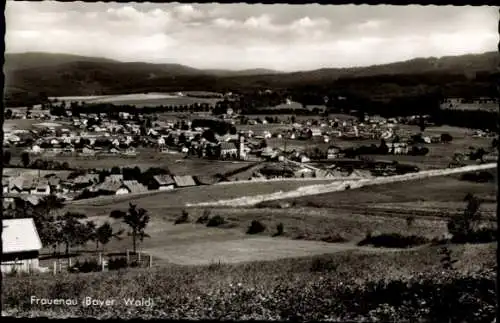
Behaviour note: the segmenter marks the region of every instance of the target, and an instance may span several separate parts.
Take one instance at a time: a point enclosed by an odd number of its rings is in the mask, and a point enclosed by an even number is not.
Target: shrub
[[[78,260],[76,262],[70,269],[70,272],[80,272],[84,273],[95,272],[101,271],[101,267],[96,260],[92,259],[86,259],[83,263]]]
[[[117,270],[125,268],[127,268],[127,261],[126,257],[120,257],[116,258],[113,258],[108,261],[108,269],[111,270]]]
[[[485,227],[479,229],[470,231],[466,234],[457,234],[452,236],[451,242],[456,243],[488,243],[496,241],[496,228]]]
[[[429,241],[427,238],[419,236],[412,235],[408,236],[404,236],[400,234],[396,233],[390,234],[368,235],[367,234],[366,238],[359,242],[357,246],[372,245],[375,247],[400,248],[408,248],[428,243]]]
[[[208,222],[210,218],[210,210],[206,209],[205,211],[204,209],[202,216],[201,216],[197,219],[196,223],[204,224]]]
[[[284,225],[283,223],[279,223],[277,226],[277,231],[275,235],[275,236],[279,236],[283,235],[284,231]]]
[[[225,224],[226,222],[222,216],[218,215],[215,216],[209,219],[206,226],[209,227],[216,227]]]
[[[480,183],[492,182],[495,178],[493,174],[489,172],[485,171],[480,171],[482,172],[467,173],[463,174],[460,179],[463,181],[468,181]]]
[[[253,220],[250,225],[246,233],[249,234],[255,234],[263,232],[266,228],[264,224],[257,220]]]
[[[175,220],[174,224],[178,224],[187,223],[189,222],[189,213],[185,210],[183,210],[181,215]]]

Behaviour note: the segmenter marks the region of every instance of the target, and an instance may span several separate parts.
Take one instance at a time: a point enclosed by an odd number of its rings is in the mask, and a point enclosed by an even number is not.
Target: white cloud
[[[423,7],[415,6],[401,7],[379,6],[297,6],[281,5],[209,4],[203,5],[177,4],[63,3],[47,1],[41,2],[17,2],[7,1],[5,14],[7,27],[6,48],[8,52],[36,51],[65,52],[86,55],[93,55],[131,61],[175,62],[205,68],[252,68],[257,67],[298,70],[326,67],[378,64],[421,56],[439,56],[496,50],[497,40],[497,10],[492,7]]]

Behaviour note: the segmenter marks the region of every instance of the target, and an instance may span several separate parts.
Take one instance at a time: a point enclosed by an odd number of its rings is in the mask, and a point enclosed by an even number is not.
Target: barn
[[[2,220],[2,225],[3,229],[2,234],[2,251],[1,270],[2,274],[8,273],[15,270],[19,272],[31,272],[39,270],[39,253],[42,248],[42,244],[34,222],[32,218],[23,218],[21,219],[6,219]]]

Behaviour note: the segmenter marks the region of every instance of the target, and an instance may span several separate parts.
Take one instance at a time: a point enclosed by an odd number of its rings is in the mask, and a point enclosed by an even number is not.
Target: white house
[[[341,148],[336,146],[330,146],[327,151],[327,159],[335,159],[340,157]]]
[[[31,192],[32,195],[50,195],[51,191],[50,186],[47,184],[40,184],[42,185],[37,185]]]
[[[2,220],[2,251],[1,270],[2,274],[8,273],[15,270],[19,272],[31,272],[39,270],[39,253],[42,248],[42,243],[38,233],[34,222],[32,218],[23,218],[21,219],[6,219]]]
[[[387,145],[389,149],[389,153],[392,154],[397,155],[401,155],[408,154],[408,147],[406,143],[389,143]]]

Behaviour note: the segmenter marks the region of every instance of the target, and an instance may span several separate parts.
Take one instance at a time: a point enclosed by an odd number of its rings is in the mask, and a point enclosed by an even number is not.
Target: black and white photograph
[[[5,33],[2,166],[2,316],[21,317],[124,319],[397,322],[497,322],[497,207],[499,127],[499,9],[493,6],[266,4],[7,1],[5,7]]]

